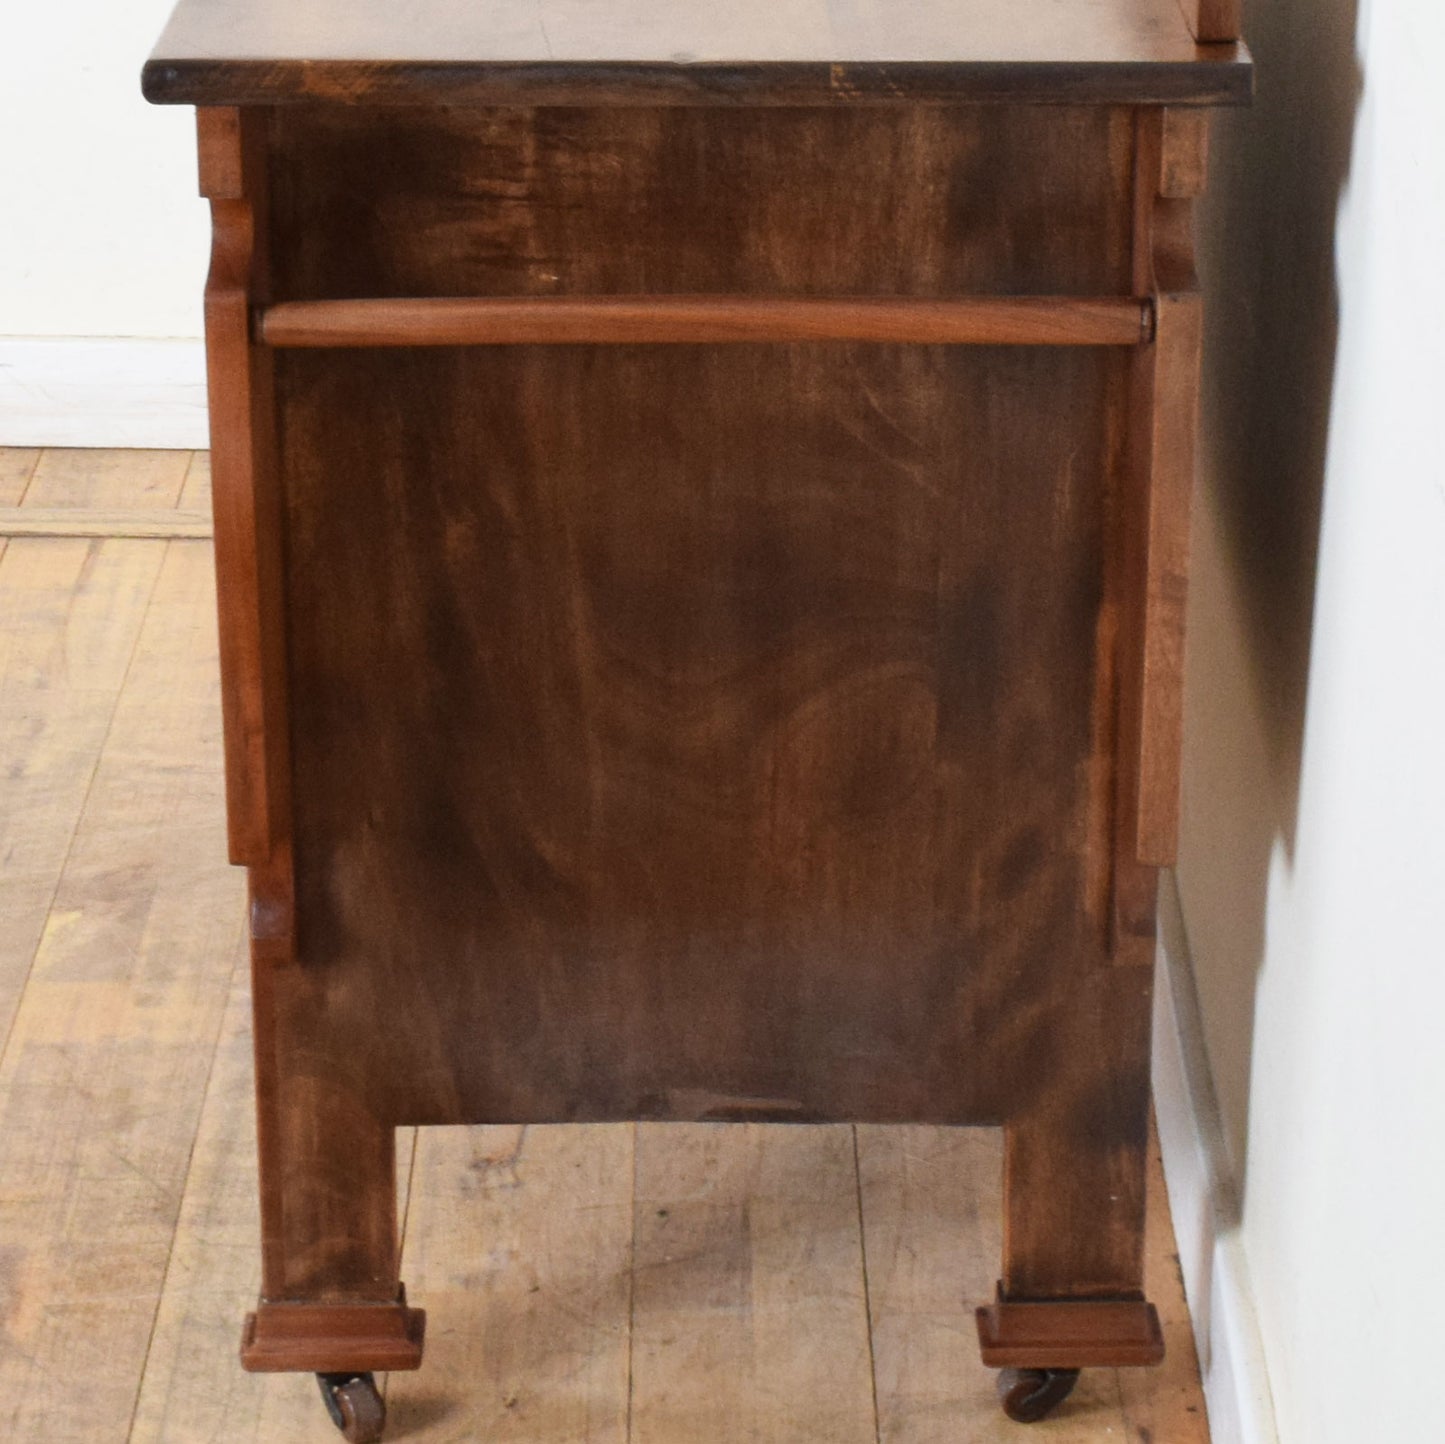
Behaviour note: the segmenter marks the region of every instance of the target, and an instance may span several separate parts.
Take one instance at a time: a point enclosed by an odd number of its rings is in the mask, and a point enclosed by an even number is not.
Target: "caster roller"
[[[998,1395],[1004,1412],[1010,1420],[1021,1423],[1038,1422],[1046,1417],[1071,1394],[1081,1371],[1077,1369],[1006,1369],[1000,1371],[997,1382]]]
[[[371,1373],[320,1373],[316,1377],[328,1413],[349,1444],[377,1444],[381,1440],[385,1423],[385,1407]]]

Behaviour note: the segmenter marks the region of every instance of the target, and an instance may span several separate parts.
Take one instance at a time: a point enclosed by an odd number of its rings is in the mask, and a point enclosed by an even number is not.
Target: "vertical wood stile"
[[[1202,330],[1202,302],[1193,262],[1193,198],[1203,190],[1207,162],[1208,116],[1150,109],[1138,114],[1133,288],[1154,302],[1156,323],[1154,342],[1136,352],[1131,367],[1128,441],[1118,516],[1120,713],[1113,951],[1117,962],[1152,962],[1155,870],[1174,862],[1178,832],[1185,617]]]
[[[250,309],[268,299],[265,242],[265,112],[203,107],[198,112],[201,192],[212,203],[213,243],[205,302],[215,533],[230,845],[232,861],[275,876],[290,847],[289,796],[282,599],[280,500],[275,466],[272,361],[267,349],[251,344]]]

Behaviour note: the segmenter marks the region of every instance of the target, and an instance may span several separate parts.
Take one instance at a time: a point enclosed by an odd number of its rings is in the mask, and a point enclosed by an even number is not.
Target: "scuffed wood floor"
[[[0,450],[0,1203],[0,1438],[15,1444],[85,1441],[337,1441],[309,1377],[243,1375],[235,1359],[242,1314],[256,1295],[258,1260],[242,878],[225,864],[210,548],[203,536],[209,477],[204,453]],[[970,1305],[991,1295],[998,1257],[1000,1146],[997,1133],[918,1127],[622,1126],[405,1130],[399,1135],[407,1286],[431,1316],[425,1368],[388,1380],[389,1440],[502,1444],[983,1444],[1012,1440],[1206,1444],[1208,1434],[1162,1183],[1155,1165],[1149,1287],[1167,1322],[1170,1361],[1157,1372],[1087,1372],[1072,1400],[1050,1421],[1027,1430],[1003,1420],[977,1355]]]

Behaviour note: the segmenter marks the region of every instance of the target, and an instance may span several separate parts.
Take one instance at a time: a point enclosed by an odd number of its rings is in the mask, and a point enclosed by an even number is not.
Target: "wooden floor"
[[[0,1439],[8,1441],[328,1441],[337,1439],[309,1377],[243,1375],[235,1359],[242,1314],[257,1293],[258,1259],[242,878],[225,864],[205,454],[0,450],[0,1221]],[[996,1133],[913,1127],[621,1126],[408,1130],[399,1137],[407,1286],[431,1316],[425,1368],[389,1379],[390,1440],[531,1444],[799,1444],[969,1444],[1020,1439],[1205,1444],[1208,1435],[1162,1184],[1155,1169],[1149,1289],[1165,1317],[1170,1359],[1160,1371],[1087,1373],[1071,1403],[1030,1431],[1004,1421],[977,1353],[970,1306],[990,1296],[998,1262],[1000,1147]]]

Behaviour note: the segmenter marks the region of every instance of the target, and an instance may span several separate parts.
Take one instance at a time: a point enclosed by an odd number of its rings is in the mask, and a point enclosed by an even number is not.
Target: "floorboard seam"
[[[628,1444],[633,1444],[634,1347],[637,1242],[638,1220],[638,1186],[639,1124],[631,1123],[632,1153],[630,1215],[631,1222],[628,1265],[627,1384],[627,1396],[625,1416],[625,1438]]]
[[[851,1129],[859,1241],[868,1347],[869,1379],[875,1444],[882,1444],[876,1363],[873,1333],[873,1316],[867,1254],[867,1237],[864,1213],[860,1155],[857,1124],[852,1124]]]
[[[216,1030],[212,1041],[206,1084],[202,1091],[188,1150],[182,1185],[171,1230],[171,1241],[160,1283],[155,1297],[125,1435],[128,1444],[133,1437],[157,1328],[170,1279],[176,1252],[175,1246],[190,1186],[196,1151],[201,1132],[201,1122],[209,1095],[227,1019],[228,1008],[220,1008]],[[249,948],[243,946],[247,929],[247,914],[243,907],[240,927],[231,949],[235,958],[227,978],[225,997],[229,1000],[239,970],[250,966]]]

